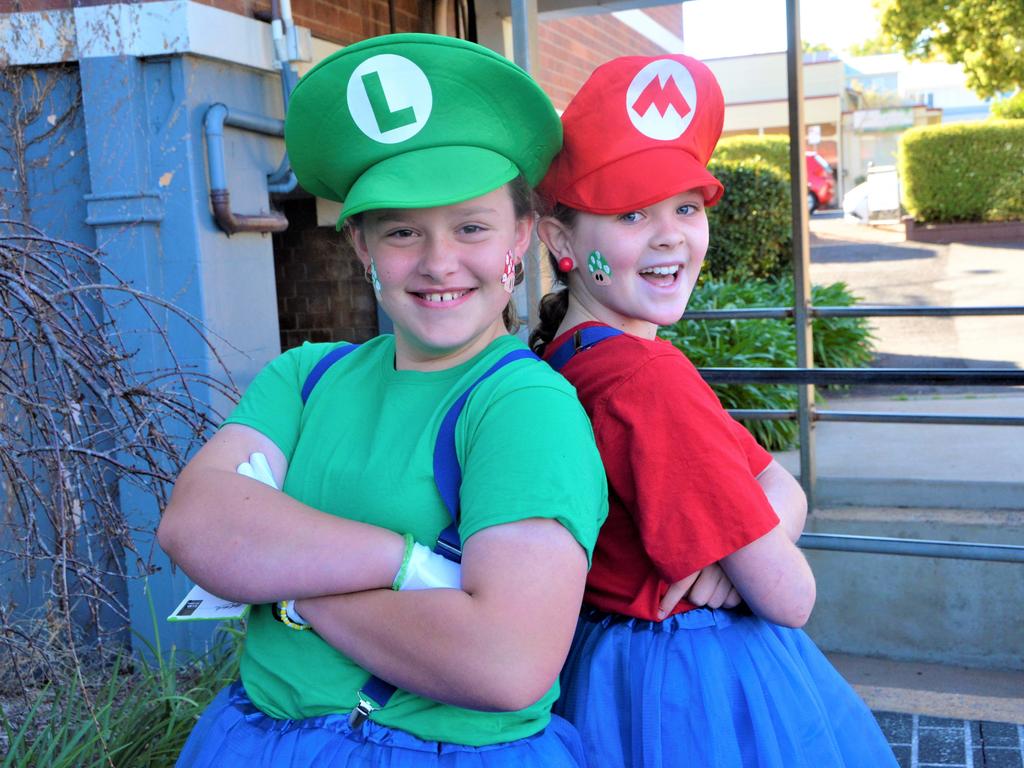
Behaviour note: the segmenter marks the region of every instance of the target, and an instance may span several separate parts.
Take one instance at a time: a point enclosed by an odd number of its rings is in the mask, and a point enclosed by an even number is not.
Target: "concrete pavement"
[[[1003,426],[962,426],[819,422],[816,428],[818,475],[821,504],[859,504],[1024,509],[1024,428]],[[865,304],[969,306],[1024,305],[1024,243],[1011,246],[936,245],[904,242],[901,226],[873,227],[844,221],[839,213],[827,212],[811,216],[811,280],[815,283],[846,282]],[[1024,370],[1024,316],[947,318],[872,318],[871,322],[878,359],[875,364],[884,367],[1001,367]],[[846,393],[823,392],[826,401],[818,406],[834,410],[1024,416],[1024,387],[1007,388],[861,386]],[[799,473],[797,452],[783,452],[776,456],[792,472]]]
[[[1024,766],[1024,572],[1019,565],[848,553],[808,552],[819,586],[818,606],[807,629],[877,715],[903,768],[930,766]],[[964,426],[819,422],[816,429],[819,508],[808,520],[809,531],[1024,544],[1024,427]],[[999,246],[937,245],[904,242],[902,226],[870,227],[844,221],[839,214],[828,212],[811,217],[811,279],[813,283],[846,282],[866,304],[967,306],[1024,305],[1024,243]],[[974,318],[872,318],[878,360],[881,367],[1024,368],[1024,316]],[[820,407],[834,410],[1024,416],[1024,388],[862,387],[843,393],[826,392]],[[800,472],[796,451],[775,454],[792,472]]]
[[[811,216],[811,281],[817,283],[846,282],[865,304],[964,306],[1024,305],[1024,243],[986,246],[957,243],[942,245],[905,242],[901,226],[875,227],[847,222],[835,211]],[[940,360],[966,367],[1024,367],[1024,316],[927,318],[875,318],[870,321],[876,336],[876,349],[883,359],[918,358]]]

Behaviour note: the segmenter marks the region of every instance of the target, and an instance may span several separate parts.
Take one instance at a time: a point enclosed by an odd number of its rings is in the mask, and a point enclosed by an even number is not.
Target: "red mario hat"
[[[724,117],[724,99],[716,78],[702,62],[683,55],[673,54],[657,57],[621,57],[597,67],[572,100],[562,116],[564,143],[538,190],[550,202],[597,214],[616,214],[638,209],[691,189],[702,188],[706,205],[714,205],[725,191],[723,185],[705,168],[720,136]]]

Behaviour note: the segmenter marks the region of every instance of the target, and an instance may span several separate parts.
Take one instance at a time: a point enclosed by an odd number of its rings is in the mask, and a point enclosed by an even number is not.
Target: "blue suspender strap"
[[[304,405],[306,403],[312,391],[318,382],[331,366],[359,347],[353,343],[334,348],[319,361],[307,377],[301,390],[301,398]]]
[[[433,464],[435,483],[452,520],[451,524],[439,535],[434,551],[457,563],[461,563],[461,541],[458,530],[459,513],[460,509],[459,494],[462,476],[455,443],[455,427],[470,395],[476,386],[509,363],[521,359],[538,359],[534,353],[528,350],[516,350],[505,355],[470,385],[450,407],[441,423],[435,444]],[[354,729],[358,729],[374,709],[385,706],[396,690],[395,686],[372,675],[359,691],[359,702],[349,715],[349,725]]]
[[[622,331],[606,326],[589,326],[578,330],[568,339],[559,346],[547,359],[548,364],[557,371],[561,370],[576,353],[589,349],[601,341],[623,334]]]
[[[375,676],[371,676],[358,692],[358,705],[349,713],[348,724],[354,730],[358,729],[368,718],[371,712],[380,707],[384,707],[398,688]]]
[[[459,494],[462,476],[455,445],[455,431],[456,425],[470,395],[479,384],[506,365],[518,359],[539,359],[530,350],[520,349],[506,354],[474,382],[450,407],[441,424],[435,444],[433,464],[434,479],[452,522],[440,535],[434,551],[455,562],[461,562],[461,542],[458,531],[459,513]]]

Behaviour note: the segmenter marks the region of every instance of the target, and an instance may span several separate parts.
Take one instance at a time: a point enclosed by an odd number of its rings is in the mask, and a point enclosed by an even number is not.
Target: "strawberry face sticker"
[[[504,289],[508,294],[512,294],[515,286],[515,262],[512,250],[508,250],[506,253],[504,273],[501,278],[501,282]]]
[[[589,271],[595,282],[600,285],[606,285],[610,284],[611,272],[611,267],[598,250],[590,253],[587,264]]]

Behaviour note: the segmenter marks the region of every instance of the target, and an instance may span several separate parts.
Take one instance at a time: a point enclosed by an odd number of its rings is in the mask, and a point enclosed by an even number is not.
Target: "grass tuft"
[[[179,668],[173,649],[165,659],[150,653],[153,662],[120,656],[106,671],[39,688],[30,707],[16,711],[12,705],[0,709],[0,752],[4,755],[0,768],[162,768],[172,766],[200,714],[219,690],[237,678],[241,635],[236,630],[226,630],[227,634],[213,650]]]

